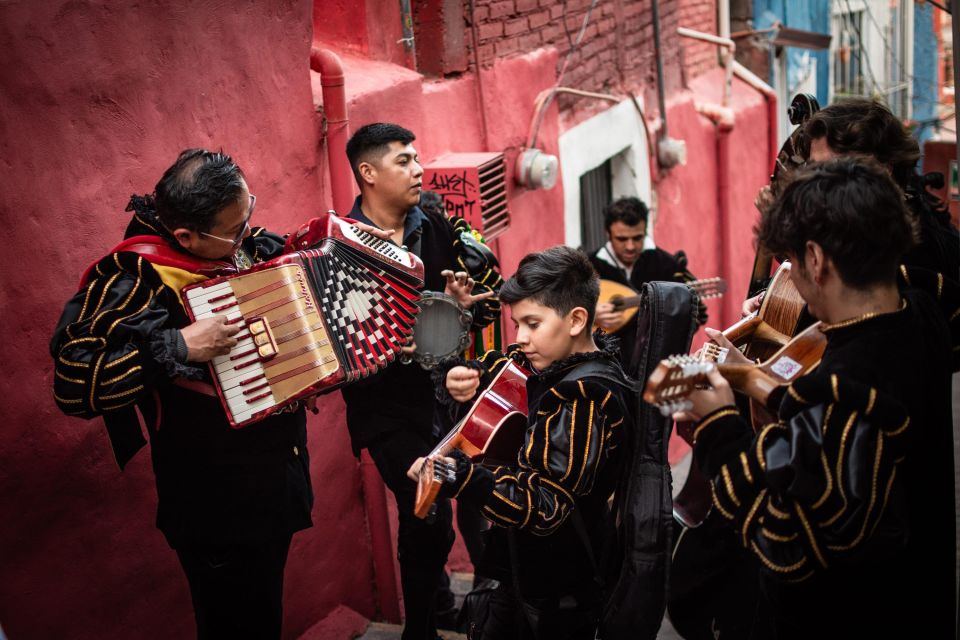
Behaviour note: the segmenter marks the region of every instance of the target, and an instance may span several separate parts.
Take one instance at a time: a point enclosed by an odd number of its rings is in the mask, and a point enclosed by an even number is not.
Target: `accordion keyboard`
[[[196,320],[225,314],[229,322],[239,323],[238,342],[229,354],[215,358],[211,364],[222,398],[232,422],[240,424],[273,407],[286,404],[319,380],[338,372],[339,364],[314,296],[308,287],[303,268],[296,264],[286,264],[225,280],[207,287],[192,288],[185,293]]]

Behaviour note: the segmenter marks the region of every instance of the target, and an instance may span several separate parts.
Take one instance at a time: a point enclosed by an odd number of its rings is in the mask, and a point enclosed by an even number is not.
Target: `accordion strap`
[[[197,257],[177,250],[170,246],[168,242],[158,235],[140,235],[127,238],[112,249],[109,254],[128,252],[136,253],[152,264],[176,268],[204,276],[211,277],[236,273],[237,269],[231,263],[220,260],[210,260]],[[80,283],[80,288],[86,285],[98,261],[90,265],[83,274]]]
[[[181,377],[179,377],[173,380],[173,384],[182,388],[204,395],[215,397],[219,396],[218,395],[214,386],[209,383],[199,380],[193,380]]]

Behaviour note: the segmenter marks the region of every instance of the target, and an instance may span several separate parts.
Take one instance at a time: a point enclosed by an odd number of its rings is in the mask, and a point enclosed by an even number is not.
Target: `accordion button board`
[[[324,221],[323,239],[312,248],[283,255],[240,274],[218,278],[184,288],[183,295],[188,312],[195,321],[220,315],[241,327],[237,344],[227,355],[214,358],[209,366],[231,425],[238,428],[256,422],[300,398],[326,392],[375,373],[390,364],[413,333],[423,279],[423,267],[418,257],[330,215]]]

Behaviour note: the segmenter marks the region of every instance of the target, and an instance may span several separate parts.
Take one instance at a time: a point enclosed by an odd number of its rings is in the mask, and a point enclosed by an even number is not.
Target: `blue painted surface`
[[[929,4],[914,3],[914,64],[913,77],[912,120],[923,123],[914,132],[922,147],[923,142],[935,134],[935,123],[931,121],[937,116],[938,84],[938,70],[941,63],[937,54],[937,43],[933,28],[933,7]]]
[[[830,35],[830,0],[754,0],[754,27],[758,29],[767,28],[778,20],[788,27]],[[787,73],[788,87],[792,88],[800,82],[800,76],[805,70],[804,59],[808,56],[815,58],[817,66],[816,97],[822,105],[828,104],[829,94],[829,49],[815,50],[788,47],[787,52]],[[772,74],[768,81],[772,83]]]

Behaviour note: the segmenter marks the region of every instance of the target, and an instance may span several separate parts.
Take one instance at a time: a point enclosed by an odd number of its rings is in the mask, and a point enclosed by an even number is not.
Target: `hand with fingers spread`
[[[452,398],[458,402],[468,402],[475,396],[479,386],[479,371],[465,366],[455,366],[447,373],[446,382],[446,387]]]
[[[692,406],[686,410],[676,413],[672,416],[675,421],[689,421],[698,422],[705,416],[722,407],[734,405],[734,394],[728,382],[720,373],[716,366],[712,366],[707,373],[710,388],[694,391],[687,398]]]
[[[229,324],[225,316],[215,316],[195,322],[180,330],[188,349],[187,360],[191,362],[207,362],[217,356],[226,355],[237,344],[237,340],[234,336],[241,330],[237,324]]]
[[[453,297],[463,308],[469,308],[476,302],[493,296],[495,292],[491,291],[476,295],[472,295],[472,291],[475,285],[475,281],[465,271],[459,271],[455,273],[451,270],[444,270],[440,272],[446,279],[445,293]]]

